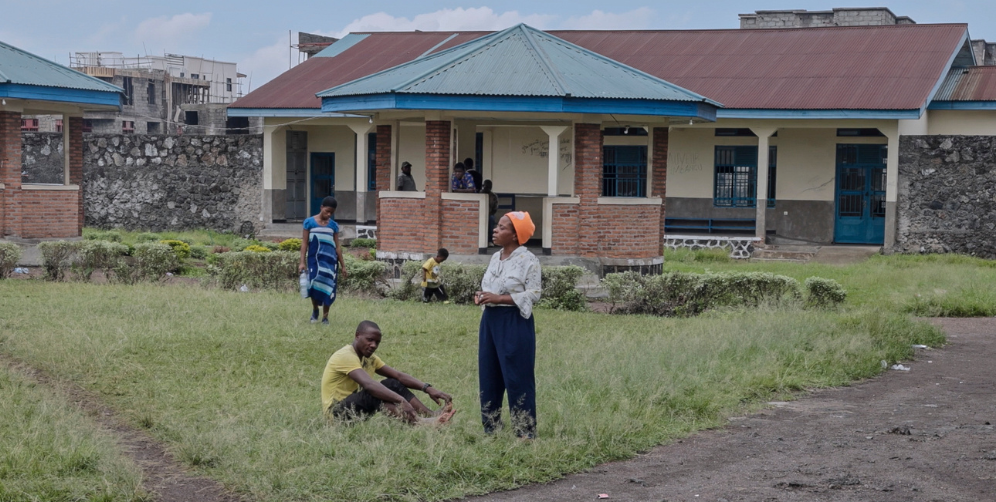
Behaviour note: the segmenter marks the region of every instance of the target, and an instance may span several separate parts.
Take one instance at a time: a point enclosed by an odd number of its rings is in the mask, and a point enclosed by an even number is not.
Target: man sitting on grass
[[[423,423],[442,424],[448,422],[454,413],[451,396],[411,376],[388,366],[374,353],[380,344],[382,335],[378,325],[368,320],[358,324],[353,343],[344,347],[333,354],[328,361],[322,379],[322,391],[323,409],[327,416],[343,419],[366,417],[384,408],[386,412],[411,424]],[[447,404],[437,412],[432,411],[416,398],[409,389],[420,389],[439,405],[443,401]],[[375,373],[387,378],[381,381],[374,380]]]

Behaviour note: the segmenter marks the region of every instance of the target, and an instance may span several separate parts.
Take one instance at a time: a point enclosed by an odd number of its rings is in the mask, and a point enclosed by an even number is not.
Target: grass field
[[[62,379],[76,382],[96,393],[135,426],[145,428],[189,467],[257,500],[438,500],[550,480],[609,460],[620,459],[697,430],[722,425],[726,418],[754,410],[768,400],[805,388],[839,385],[878,374],[881,360],[893,362],[910,356],[912,343],[942,344],[943,334],[906,314],[924,305],[993,307],[996,270],[989,262],[964,258],[877,257],[860,265],[840,266],[729,263],[721,261],[671,260],[669,267],[689,271],[762,270],[803,278],[813,275],[838,279],[851,293],[845,308],[838,312],[770,310],[712,312],[690,320],[537,310],[538,441],[520,442],[510,435],[484,436],[477,412],[476,338],[480,311],[472,307],[341,298],[332,308],[332,327],[308,324],[306,302],[291,294],[266,292],[245,294],[188,286],[126,286],[0,280],[0,350]],[[385,334],[379,354],[390,365],[413,374],[453,395],[459,411],[452,425],[442,429],[413,429],[381,416],[353,426],[327,425],[320,413],[319,378],[329,354],[351,341],[353,328],[364,318],[377,321]],[[107,483],[94,493],[110,501],[138,497],[129,469],[107,467],[118,475],[86,474]],[[56,412],[41,429],[68,430],[93,444],[105,444],[83,417]],[[10,485],[56,490],[58,481],[40,473],[13,474],[0,468],[0,500]],[[0,465],[8,465],[10,445],[37,441],[16,431],[0,434]],[[0,406],[0,422],[20,421],[24,406]],[[105,448],[94,453],[97,465],[118,465],[117,454]],[[32,387],[34,399],[58,404],[58,397]],[[60,447],[39,438],[35,449],[55,451]],[[0,378],[3,400],[17,385]]]

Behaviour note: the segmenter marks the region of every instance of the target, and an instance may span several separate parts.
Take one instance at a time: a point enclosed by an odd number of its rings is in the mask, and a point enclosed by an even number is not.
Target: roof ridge
[[[98,83],[102,86],[114,88],[106,90],[109,92],[123,92],[123,89],[113,85],[98,78],[91,76],[55,62],[36,55],[30,52],[4,42],[0,41],[0,45],[9,49],[16,53],[22,54],[40,62],[65,75],[76,76]]]
[[[545,73],[552,79],[555,86],[559,88],[561,92],[567,96],[571,96],[571,93],[563,77],[550,60],[549,56],[536,42],[533,38],[533,34],[527,30],[528,26],[521,22],[517,27],[523,32],[526,43],[531,48],[538,58],[541,65],[546,67]]]

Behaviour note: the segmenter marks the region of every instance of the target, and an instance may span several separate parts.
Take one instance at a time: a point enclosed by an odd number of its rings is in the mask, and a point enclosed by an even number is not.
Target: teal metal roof
[[[523,24],[513,27],[401,65],[319,92],[317,97],[326,98],[368,95],[403,94],[461,96],[550,97],[695,102],[723,106],[716,102],[663,80]]]
[[[42,58],[7,44],[0,42],[0,84],[22,85],[91,91],[120,93],[124,91],[118,87],[98,79]]]

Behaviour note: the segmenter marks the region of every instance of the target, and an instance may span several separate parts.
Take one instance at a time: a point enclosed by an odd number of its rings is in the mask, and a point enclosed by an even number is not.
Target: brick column
[[[393,142],[391,125],[378,125],[376,129],[376,151],[375,182],[377,189],[376,196],[378,197],[376,203],[376,224],[380,226],[381,204],[379,193],[381,191],[387,191],[396,190],[396,186],[394,181],[391,176],[391,166],[392,146]]]
[[[85,220],[84,209],[83,166],[83,117],[70,117],[68,125],[69,137],[69,183],[74,184],[79,186],[78,199],[78,216],[77,235],[81,235]]]
[[[651,196],[662,198],[660,216],[660,241],[661,249],[663,249],[664,239],[664,228],[666,209],[666,190],[669,135],[669,127],[655,127],[653,130],[653,141],[652,176]]]
[[[413,232],[422,232],[424,237],[424,247],[423,252],[433,253],[440,247],[442,240],[442,205],[441,194],[449,189],[449,164],[451,145],[451,121],[442,121],[426,120],[426,127],[425,145],[426,171],[424,214],[421,218],[412,218]]]
[[[17,112],[0,111],[0,183],[4,184],[2,203],[0,207],[0,227],[2,231],[1,235],[21,236],[21,223],[22,217],[20,200],[22,160],[21,113]]]
[[[597,199],[602,193],[602,181],[603,161],[602,157],[603,137],[600,124],[586,124],[580,123],[575,125],[575,195],[580,198],[579,211],[579,225],[585,234],[579,241],[578,245],[579,255],[583,257],[597,257],[604,232],[603,228],[599,222],[599,208],[597,204]]]

